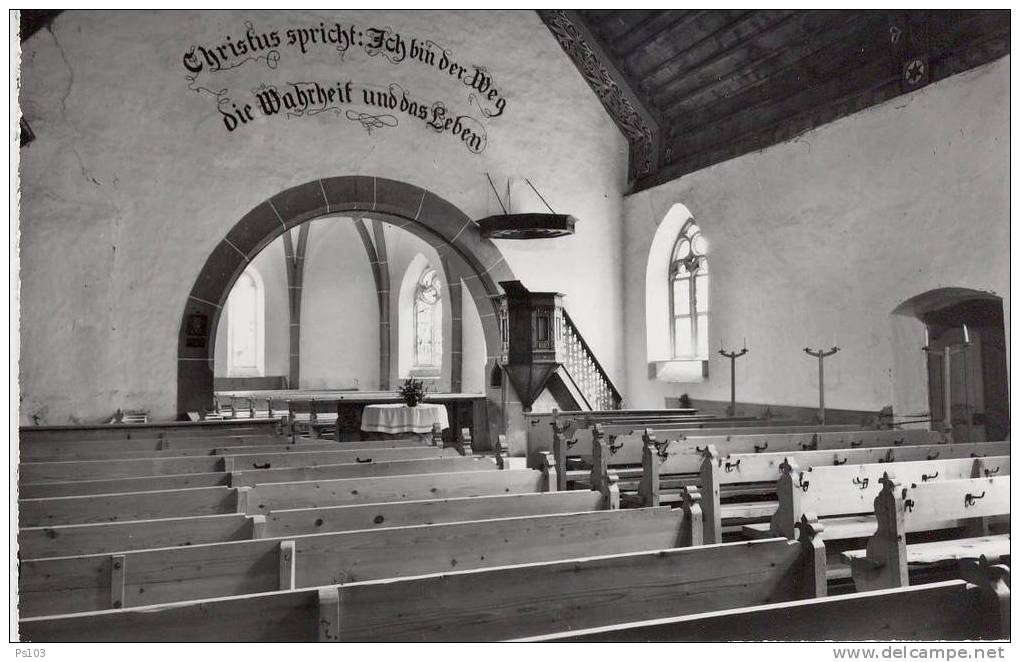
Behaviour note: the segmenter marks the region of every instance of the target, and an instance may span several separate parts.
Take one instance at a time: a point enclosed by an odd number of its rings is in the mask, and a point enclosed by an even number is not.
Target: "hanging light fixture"
[[[574,234],[576,219],[569,215],[557,214],[529,180],[524,178],[528,185],[545,205],[549,209],[549,213],[537,212],[520,213],[514,214],[508,208],[510,201],[510,181],[507,182],[507,205],[503,204],[502,200],[492,181],[491,177],[486,173],[487,178],[504,213],[483,218],[477,222],[482,235],[491,239],[531,239],[552,238]]]

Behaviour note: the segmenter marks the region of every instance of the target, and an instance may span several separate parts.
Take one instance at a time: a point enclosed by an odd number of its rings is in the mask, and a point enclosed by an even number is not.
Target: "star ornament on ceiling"
[[[923,81],[925,74],[925,63],[920,59],[913,59],[906,65],[905,72],[905,78],[907,83],[911,85],[917,85]]]

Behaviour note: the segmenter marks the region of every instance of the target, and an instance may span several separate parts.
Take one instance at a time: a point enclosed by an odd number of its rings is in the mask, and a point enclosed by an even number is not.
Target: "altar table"
[[[376,404],[366,405],[363,410],[361,424],[361,430],[365,432],[376,432],[390,434],[412,433],[425,434],[432,432],[434,424],[439,423],[441,429],[449,429],[449,421],[446,406],[441,404],[420,403],[415,407],[409,407],[403,404]]]

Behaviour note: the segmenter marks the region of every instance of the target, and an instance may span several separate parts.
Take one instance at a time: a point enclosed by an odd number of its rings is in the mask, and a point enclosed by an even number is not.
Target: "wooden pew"
[[[273,483],[237,488],[219,487],[29,499],[19,499],[19,526],[34,527],[101,522],[157,519],[230,513],[263,514],[279,508],[293,509],[332,505],[435,498],[549,491],[549,473],[532,470],[509,470],[505,471],[472,471],[337,479],[313,481]]]
[[[825,525],[825,540],[837,540],[868,537],[875,533],[877,526],[873,513],[873,501],[882,488],[881,478],[887,473],[906,484],[956,480],[989,474],[1003,476],[1009,474],[1009,456],[902,462],[894,464],[873,464],[812,467],[805,472],[785,461],[781,466],[777,487],[779,501],[777,509],[769,524],[744,526],[742,530],[748,538],[782,536],[793,537],[795,524],[804,513],[813,513]],[[928,530],[957,528],[956,518],[946,517],[940,523],[928,522]]]
[[[318,446],[352,444],[349,449],[384,447],[418,447],[427,445],[421,438],[407,437],[355,442],[340,442],[268,435],[247,435],[188,437],[99,440],[60,440],[23,442],[20,448],[22,457],[27,460],[60,458],[103,459],[110,457],[143,457],[154,452],[175,450],[186,451],[190,454],[211,453],[218,449],[235,448],[241,451],[247,446],[255,447],[260,446],[287,447],[302,444],[314,444]],[[440,445],[436,442],[441,440],[438,431],[434,431],[431,445]]]
[[[332,450],[242,454],[234,454],[223,456],[204,456],[110,460],[39,462],[19,464],[20,484],[125,478],[203,473],[252,469],[287,468],[363,462],[370,460],[377,462],[405,459],[418,459],[459,456],[457,450],[422,446],[417,448],[384,448],[365,450]]]
[[[353,504],[445,498],[555,491],[555,479],[546,472],[524,469],[513,470],[390,476],[300,482],[263,484],[250,488],[239,488],[246,502],[245,511],[249,515],[262,514],[282,509],[294,509]]]
[[[307,630],[297,628],[276,606],[276,599],[263,595],[173,604],[156,610],[139,608],[80,615],[21,620],[22,632],[34,641],[115,641],[127,637],[163,642],[186,633],[188,640],[309,640],[317,622],[319,641],[491,641],[615,623],[625,614],[634,619],[810,598],[825,594],[824,568],[819,574],[813,564],[826,561],[813,544],[778,539],[716,546],[658,550],[529,563],[488,569],[448,572],[404,579],[365,581],[302,591],[308,598],[295,604],[291,592],[277,599],[308,619]],[[255,619],[252,610],[262,610],[269,618]],[[193,624],[193,630],[179,630],[180,622]]]
[[[223,458],[212,456],[191,456],[192,457],[145,458],[118,460],[57,461],[47,462],[24,462],[19,465],[19,483],[23,485],[31,483],[50,482],[60,482],[78,480],[94,480],[148,476],[211,473],[223,470]]]
[[[52,440],[64,441],[153,439],[182,437],[191,438],[207,436],[211,437],[261,435],[280,435],[279,419],[265,419],[261,420],[186,422],[169,422],[142,424],[57,425],[53,426],[20,426],[19,437],[24,442],[31,442]]]
[[[591,429],[596,423],[608,427],[618,426],[635,430],[656,426],[662,428],[679,429],[683,428],[694,429],[737,427],[784,427],[805,425],[805,423],[792,419],[768,419],[749,416],[726,417],[710,415],[686,414],[674,409],[590,411],[564,412],[554,409],[549,424],[554,432],[564,433],[571,428],[578,430]]]
[[[289,539],[266,539],[60,558],[22,560],[19,578],[20,613],[26,617],[149,605],[395,577],[406,577],[438,572],[577,558],[594,553],[613,554],[674,548],[682,534],[683,513],[663,508],[575,513],[299,536]]]
[[[387,448],[419,448],[427,446],[418,439],[404,438],[380,439],[380,440],[340,442],[330,441],[311,441],[307,440],[291,443],[256,446],[252,445],[217,448],[213,450],[213,454],[222,455],[235,454],[284,452],[297,452],[327,450],[375,450]]]
[[[219,486],[237,487],[252,486],[261,483],[290,482],[391,475],[496,470],[500,467],[490,458],[459,456],[377,462],[354,462],[306,467],[186,474],[98,480],[29,483],[19,486],[19,498],[42,498],[135,492],[145,492]]]
[[[279,438],[264,438],[267,443],[262,443],[262,438],[245,439],[241,444],[230,438],[225,438],[225,443],[211,447],[204,445],[193,448],[171,447],[158,450],[141,450],[114,446],[109,450],[98,450],[88,451],[75,448],[42,450],[38,449],[26,449],[32,453],[27,455],[24,448],[20,458],[21,462],[43,462],[47,461],[156,458],[255,453],[309,451],[318,450],[352,450],[394,448],[418,448],[426,445],[420,440],[403,438],[352,442],[318,441],[300,440],[293,442]]]
[[[591,482],[594,487],[602,484],[606,472],[612,467],[622,480],[640,478],[644,472],[646,443],[654,444],[660,474],[691,475],[686,481],[674,477],[672,487],[692,482],[694,474],[700,472],[701,454],[709,445],[726,454],[735,452],[800,451],[821,448],[841,449],[866,448],[884,444],[888,446],[913,445],[925,442],[947,444],[949,439],[939,432],[921,431],[871,430],[848,432],[760,435],[741,435],[698,437],[682,435],[673,437],[669,430],[662,437],[657,430],[645,429],[639,440],[634,434],[618,437],[604,434],[600,425],[593,429]],[[640,489],[640,485],[632,481],[621,485],[621,490]]]
[[[881,477],[882,489],[874,501],[877,530],[867,543],[866,549],[845,551],[842,555],[843,562],[850,565],[855,585],[859,591],[909,586],[909,567],[941,565],[963,558],[986,558],[994,563],[1010,555],[1010,534],[988,535],[986,518],[1010,514],[1010,477],[1006,475],[908,485],[886,476]],[[946,519],[955,519],[972,523],[973,535],[967,538],[914,544],[907,544],[907,533],[940,528]]]
[[[916,641],[1009,639],[1008,614],[1009,590],[1005,582],[996,581],[998,592],[959,579],[918,586],[827,597],[680,617],[656,619],[520,639],[520,641],[615,642],[837,641],[897,640]]]
[[[333,451],[329,450],[304,452],[300,451],[276,453],[233,454],[223,457],[226,471],[237,471],[257,469],[274,469],[308,467],[336,464],[379,462],[419,459],[442,458],[452,458],[461,456],[457,449],[422,446],[415,448],[388,448],[350,451],[346,450]]]
[[[902,431],[863,430],[849,426],[785,426],[749,428],[696,429],[661,426],[608,425],[597,423],[586,429],[579,429],[568,434],[554,429],[552,449],[559,470],[566,468],[567,456],[590,462],[595,436],[600,435],[609,440],[613,446],[631,443],[639,444],[645,429],[653,428],[661,439],[665,439],[706,443],[720,443],[724,439],[742,439],[742,445],[734,448],[734,452],[745,449],[749,452],[755,447],[768,448],[770,442],[774,443],[780,438],[775,435],[786,435],[790,440],[780,448],[773,446],[771,450],[801,450],[816,446],[820,435],[822,442],[838,447],[844,443],[843,438],[835,435],[842,433],[854,433],[870,439],[872,433],[881,433],[877,437],[892,436],[898,443],[904,443],[914,434],[888,434]],[[892,441],[881,444],[877,440],[870,445],[893,445]]]
[[[231,487],[249,487],[271,483],[322,481],[351,478],[361,478],[418,474],[493,471],[501,469],[493,459],[487,457],[457,456],[411,460],[400,460],[379,462],[371,461],[363,463],[322,465],[313,467],[275,468],[256,470],[233,471],[230,476]]]
[[[231,475],[223,472],[208,472],[204,473],[90,480],[29,483],[20,485],[18,491],[18,499],[41,499],[59,497],[160,491],[210,487],[231,487]]]
[[[541,492],[387,502],[303,509],[275,510],[265,516],[265,527],[260,537],[281,537],[319,533],[388,528],[408,526],[548,514],[585,512],[612,509],[612,505],[598,492],[577,490],[566,492]]]
[[[21,559],[92,554],[263,538],[288,537],[310,534],[468,521],[549,514],[585,512],[609,509],[610,505],[600,494],[590,491],[531,493],[368,504],[274,511],[265,516],[246,516],[242,514],[30,528],[20,529],[18,533],[19,554]]]
[[[141,457],[150,456],[153,452],[166,451],[186,451],[190,454],[211,454],[214,448],[253,445],[265,445],[283,443],[283,438],[271,436],[253,436],[247,437],[226,436],[222,437],[178,438],[155,438],[124,440],[64,441],[22,443],[19,448],[22,461],[44,461],[56,459],[99,459]]]
[[[264,525],[264,519],[235,514],[227,514],[148,520],[21,528],[18,532],[19,558],[23,560],[53,557],[117,552],[134,549],[149,549],[255,539],[258,526]]]
[[[960,458],[990,455],[1009,455],[1009,442],[981,442],[981,443],[865,448],[792,452],[788,453],[736,453],[725,455],[718,453],[713,445],[708,448],[709,457],[703,454],[700,477],[700,483],[705,526],[705,541],[721,543],[724,521],[770,518],[776,510],[777,502],[773,500],[722,504],[721,500],[727,490],[736,487],[751,487],[750,491],[753,496],[774,495],[780,465],[787,460],[802,470],[818,466],[833,466]],[[645,505],[658,505],[653,498],[645,501]],[[649,481],[654,485],[654,476]]]
[[[209,487],[176,490],[31,499],[20,499],[18,503],[19,527],[47,527],[56,525],[170,518],[186,516],[215,515],[243,512],[238,490],[226,487]]]

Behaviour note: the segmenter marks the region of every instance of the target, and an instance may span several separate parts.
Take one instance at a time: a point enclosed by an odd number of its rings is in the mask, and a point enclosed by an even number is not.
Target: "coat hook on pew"
[[[965,507],[973,506],[976,500],[984,498],[987,492],[983,491],[980,495],[974,495],[968,492],[965,496]]]

